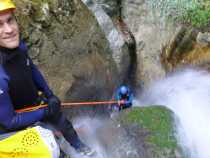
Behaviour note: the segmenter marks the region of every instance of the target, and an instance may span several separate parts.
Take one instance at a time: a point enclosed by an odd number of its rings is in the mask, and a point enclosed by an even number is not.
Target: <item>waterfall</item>
[[[191,158],[210,158],[210,149],[209,151],[210,143],[210,125],[209,127],[210,119],[210,74],[207,72],[202,70],[188,69],[180,70],[171,74],[164,79],[158,81],[151,85],[151,87],[144,91],[139,99],[142,105],[161,105],[165,106],[174,112],[175,116],[175,122],[177,129],[177,139],[180,144],[183,148],[186,153],[186,157]]]
[[[96,151],[94,155],[91,156],[91,158],[143,158],[144,154],[143,147],[141,151],[136,146],[132,138],[128,136],[126,131],[122,128],[121,128],[120,124],[116,125],[113,121],[108,118],[95,118],[83,117],[79,117],[73,121],[74,126],[76,129],[82,141],[94,150]],[[87,156],[82,156],[78,153],[70,146],[68,146],[67,152],[71,158],[87,158]]]

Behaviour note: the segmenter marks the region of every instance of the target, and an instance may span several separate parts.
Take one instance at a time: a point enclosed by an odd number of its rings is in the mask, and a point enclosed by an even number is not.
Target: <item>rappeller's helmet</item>
[[[126,95],[127,94],[129,90],[128,91],[128,87],[124,86],[121,86],[120,88],[120,92],[122,95]]]
[[[3,11],[12,9],[11,10],[17,9],[16,8],[16,7],[14,3],[10,0],[0,0],[0,12]]]

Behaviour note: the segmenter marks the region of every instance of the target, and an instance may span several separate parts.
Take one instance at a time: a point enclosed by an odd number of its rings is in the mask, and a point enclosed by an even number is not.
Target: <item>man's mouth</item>
[[[14,35],[9,36],[5,38],[3,38],[7,41],[11,41],[16,40],[17,35],[16,34]]]

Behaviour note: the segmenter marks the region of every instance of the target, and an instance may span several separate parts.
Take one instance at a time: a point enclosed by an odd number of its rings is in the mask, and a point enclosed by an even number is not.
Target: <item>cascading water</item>
[[[137,101],[133,105],[161,105],[166,107],[173,111],[175,117],[176,134],[178,142],[182,146],[186,158],[210,158],[210,128],[209,124],[210,120],[210,74],[204,70],[192,69],[187,69],[183,70],[180,70],[169,75],[165,78],[152,84],[151,87],[144,91]],[[81,138],[90,146],[98,152],[93,158],[143,158],[145,155],[139,155],[143,152],[139,152],[135,143],[133,143],[126,133],[109,119],[108,120],[100,119],[81,118],[73,122]],[[70,154],[72,158],[85,158],[76,153],[73,149],[70,149]]]
[[[143,154],[145,153],[136,147],[135,143],[133,143],[133,139],[130,138],[125,131],[121,128],[119,124],[115,124],[112,119],[108,119],[102,118],[104,119],[96,118],[80,117],[73,121],[74,126],[78,133],[80,137],[85,143],[86,144],[96,151],[96,155],[95,153],[91,158],[144,158]],[[88,156],[82,156],[78,153],[71,147],[67,145],[66,153],[72,158],[88,158]]]
[[[156,82],[148,89],[143,92],[137,104],[144,105],[161,105],[165,106],[174,112],[175,116],[175,121],[177,129],[177,138],[183,148],[184,152],[186,152],[186,157],[191,158],[210,158],[210,125],[209,127],[210,119],[210,75],[207,71],[189,69],[185,69],[177,72],[170,75],[164,79]]]

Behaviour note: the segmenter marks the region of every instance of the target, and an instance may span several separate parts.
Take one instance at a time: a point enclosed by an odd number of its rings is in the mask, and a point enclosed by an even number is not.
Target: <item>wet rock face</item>
[[[121,5],[121,1],[123,0],[91,0],[94,2],[102,6],[102,7],[109,16],[112,17],[119,16],[120,14],[120,10],[122,6]]]
[[[112,52],[112,57],[116,65],[118,72],[118,85],[121,83],[127,84],[129,83],[125,80],[129,80],[130,73],[131,65],[135,65],[132,61],[132,54],[130,49],[130,45],[133,43],[129,39],[130,34],[129,33],[127,27],[122,27],[127,25],[122,21],[118,20],[118,22],[114,22],[114,20],[108,15],[103,7],[103,3],[99,3],[99,4],[91,0],[82,0],[83,2],[92,13],[95,17],[101,29],[104,33],[106,38],[109,43],[109,46]]]
[[[162,57],[162,62],[166,70],[170,72],[178,68],[183,67],[191,66],[203,68],[209,70],[210,70],[209,64],[210,60],[210,36],[208,32],[206,32],[202,33],[195,29],[191,28],[191,29],[184,27],[180,27],[178,32],[172,36],[170,42],[169,40],[168,44],[163,47],[163,50],[161,55]]]
[[[153,81],[162,77],[165,75],[165,71],[162,66],[160,58],[161,50],[161,46],[169,40],[175,29],[168,24],[166,28],[163,23],[161,23],[159,19],[153,15],[151,10],[148,5],[148,1],[142,0],[122,0],[122,14],[121,12],[122,17],[135,37],[136,43],[137,65],[136,77],[135,77],[139,87],[144,88],[150,85]]]
[[[29,49],[29,53],[33,60],[39,67],[48,81],[50,86],[61,99],[81,100],[96,99],[110,98],[116,86],[118,72],[109,47],[109,44],[106,39],[104,34],[100,29],[97,22],[91,13],[83,3],[79,0],[47,0],[43,1],[39,0],[32,0],[28,1],[20,0],[14,0],[18,8],[16,12],[18,23],[19,21],[22,38],[26,41]]]
[[[181,24],[176,24],[168,22],[165,17],[161,16],[161,10],[156,8],[151,8],[151,3],[155,4],[157,1],[160,5],[164,5],[163,3],[158,1],[132,0],[122,0],[121,3],[122,4],[121,13],[123,19],[127,24],[134,36],[136,41],[137,64],[136,81],[140,87],[145,88],[149,85],[154,81],[158,79],[163,78],[167,72],[180,67],[191,65],[202,67],[209,69],[209,32],[200,32],[187,26],[184,29]]]

